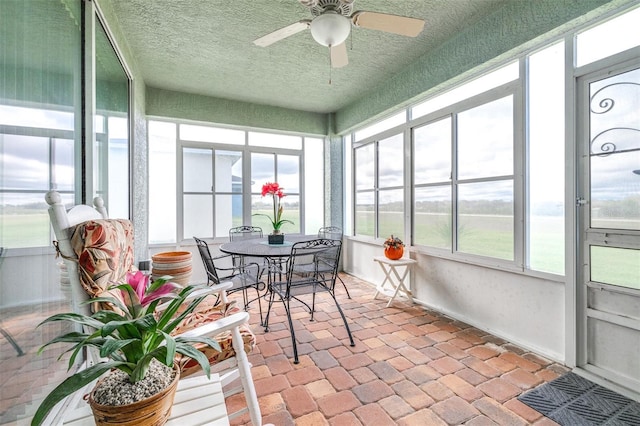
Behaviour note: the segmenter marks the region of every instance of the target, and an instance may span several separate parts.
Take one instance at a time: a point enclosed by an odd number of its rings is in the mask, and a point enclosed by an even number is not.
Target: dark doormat
[[[518,397],[520,401],[563,426],[613,425],[628,426],[626,425],[640,426],[640,403],[635,401],[594,383],[574,373],[570,372],[558,378],[523,394]]]

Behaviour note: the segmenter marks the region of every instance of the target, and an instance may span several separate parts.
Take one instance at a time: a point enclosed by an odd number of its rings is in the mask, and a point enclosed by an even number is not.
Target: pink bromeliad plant
[[[109,290],[119,290],[122,298],[102,297],[92,299],[85,303],[106,302],[113,306],[115,310],[101,310],[89,316],[76,313],[64,313],[51,316],[38,325],[59,321],[67,321],[82,325],[83,332],[74,331],[58,336],[40,348],[40,353],[49,345],[60,342],[73,345],[65,352],[72,352],[69,362],[69,370],[74,366],[76,358],[83,348],[90,347],[99,350],[99,355],[103,360],[67,378],[45,398],[33,418],[32,425],[40,425],[51,409],[61,400],[112,369],[118,369],[126,373],[131,383],[135,383],[144,378],[153,359],[171,368],[178,353],[196,360],[206,373],[210,375],[210,367],[207,357],[193,346],[202,343],[220,351],[219,343],[207,337],[175,337],[170,334],[198,305],[206,296],[189,297],[197,290],[206,288],[202,286],[182,287],[169,281],[172,277],[166,276],[152,282],[149,277],[139,272],[126,274],[126,283],[116,284]],[[168,301],[161,311],[155,311],[161,301]],[[187,308],[181,310],[183,303]]]
[[[283,190],[278,183],[267,182],[262,187],[262,196],[271,195],[273,202],[273,217],[265,214],[256,213],[254,216],[266,216],[270,221],[274,231],[279,231],[281,227],[284,223],[294,224],[291,220],[282,219],[282,216],[284,209],[281,203],[281,199],[286,196]]]
[[[147,308],[152,302],[166,298],[175,298],[179,296],[174,292],[181,287],[177,283],[170,282],[165,279],[159,279],[151,282],[149,276],[139,271],[133,273],[127,273],[126,278],[126,283],[115,286],[120,290],[124,302],[124,307],[128,310],[131,317],[138,318],[149,310]]]

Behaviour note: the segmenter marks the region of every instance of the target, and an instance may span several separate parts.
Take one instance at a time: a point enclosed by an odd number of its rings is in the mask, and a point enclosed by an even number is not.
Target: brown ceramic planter
[[[180,369],[174,366],[175,377],[171,384],[160,392],[146,399],[130,404],[117,406],[103,405],[96,403],[93,398],[94,390],[89,395],[89,404],[93,413],[96,426],[161,426],[165,424],[170,416],[174,398],[180,376]]]

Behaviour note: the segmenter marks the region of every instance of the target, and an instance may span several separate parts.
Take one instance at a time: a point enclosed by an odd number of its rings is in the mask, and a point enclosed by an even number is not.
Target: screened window
[[[149,121],[150,170],[150,208],[152,213],[155,209],[169,210],[167,215],[150,215],[149,239],[151,244],[189,240],[194,236],[205,238],[228,238],[228,231],[232,227],[248,224],[261,227],[266,235],[272,231],[271,221],[261,214],[273,215],[272,199],[261,195],[262,185],[268,182],[278,182],[286,194],[282,201],[284,212],[282,218],[293,222],[284,224],[281,229],[285,233],[315,233],[324,223],[324,143],[322,139],[280,134],[220,128],[213,126]],[[306,190],[308,207],[304,204]],[[306,172],[303,165],[308,157]],[[305,172],[307,177],[302,191]]]
[[[36,247],[49,246],[51,241],[49,219],[44,198],[47,191],[55,189],[62,193],[64,204],[71,205],[74,199],[74,142],[71,135],[67,137],[17,135],[8,133],[0,134],[0,151],[3,160],[0,175],[2,203],[2,211],[0,223],[0,246],[8,248]],[[28,131],[38,134],[61,133],[45,130],[29,129]]]
[[[557,43],[531,55],[528,59],[528,105],[529,117],[527,154],[528,166],[528,196],[526,224],[527,254],[526,263],[530,269],[564,275],[565,225],[564,205],[565,189],[565,158],[564,145],[565,132],[564,57],[565,43]]]
[[[197,125],[181,124],[180,127],[180,139],[188,141],[204,142],[217,143],[221,143],[237,145],[245,145],[245,132],[240,130],[221,128]]]
[[[413,129],[413,155],[415,159],[414,176],[414,243],[418,245],[424,245],[446,249],[452,249],[452,185],[452,120],[450,116]]]
[[[414,129],[414,243],[451,251],[510,260],[514,260],[514,186],[513,181],[514,159],[514,99],[511,95],[464,110],[460,110]]]
[[[640,8],[636,8],[620,16],[600,24],[595,27],[580,33],[576,37],[576,65],[579,67],[609,56],[640,45],[640,31],[637,31],[637,25],[640,20]]]
[[[177,124],[168,122],[148,121],[149,154],[149,243],[169,243],[177,241],[177,206],[176,201],[177,179],[176,154],[177,146]],[[162,214],[155,213],[162,212]]]
[[[2,53],[0,61],[0,247],[9,248],[50,247],[53,239],[44,197],[47,191],[55,189],[61,192],[65,205],[73,204],[79,176],[78,146],[80,142],[81,102],[80,80],[81,58],[81,34],[74,17],[80,13],[80,2],[70,2],[66,5],[60,3],[40,1],[28,5],[24,2],[2,2],[0,20]]]
[[[462,112],[457,115],[457,146],[456,157],[458,166],[456,187],[458,212],[457,217],[457,250],[461,252],[510,260],[514,260],[514,226],[513,149],[514,145],[513,122],[513,96],[509,96]]]
[[[361,235],[375,237],[386,237],[390,235],[404,236],[404,138],[401,133],[393,136],[358,147],[354,150],[355,166],[356,201],[355,227],[356,235]]]
[[[406,112],[404,110],[389,117],[374,123],[373,124],[358,131],[354,135],[355,141],[361,141],[371,136],[375,135],[384,131],[403,124],[406,123]]]
[[[449,106],[487,91],[501,85],[511,81],[517,80],[519,76],[519,63],[517,61],[493,71],[485,75],[433,98],[427,100],[412,107],[411,110],[412,119],[416,119],[434,112],[445,107]]]
[[[355,201],[355,235],[375,236],[374,204],[375,178],[375,143],[370,143],[354,150],[355,172],[354,171],[356,192]]]
[[[261,195],[262,187],[266,182],[277,182],[283,190],[286,196],[281,199],[281,204],[284,209],[281,219],[290,221],[294,223],[284,223],[280,230],[285,233],[299,233],[301,228],[300,203],[301,196],[300,191],[300,156],[294,155],[265,154],[251,153],[251,167],[252,185],[251,190],[252,198],[251,212],[252,216],[251,225],[262,227],[264,233],[270,233],[273,228],[269,219],[266,215],[273,218],[273,201],[271,197]]]
[[[111,218],[130,218],[130,189],[129,122],[128,118],[129,108],[129,84],[130,80],[100,19],[96,19],[95,34],[95,48],[97,60],[95,64],[95,91],[94,132],[95,138],[92,144],[87,144],[86,149],[87,157],[84,164],[87,171],[93,179],[87,183],[88,195],[100,195],[104,200]]]

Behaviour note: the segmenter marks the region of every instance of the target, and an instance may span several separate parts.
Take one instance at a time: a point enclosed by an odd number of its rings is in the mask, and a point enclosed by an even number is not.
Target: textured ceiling
[[[337,111],[371,91],[400,70],[473,22],[494,11],[508,0],[355,0],[353,9],[395,14],[425,19],[425,30],[414,38],[354,27],[347,41],[349,64],[343,68],[330,70],[328,48],[317,44],[306,30],[265,48],[253,45],[253,40],[302,19],[312,19],[311,11],[296,0],[254,0],[248,1],[189,0],[109,0],[146,84],[152,87],[246,102],[323,113]]]

